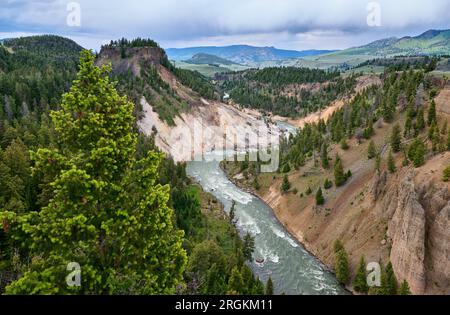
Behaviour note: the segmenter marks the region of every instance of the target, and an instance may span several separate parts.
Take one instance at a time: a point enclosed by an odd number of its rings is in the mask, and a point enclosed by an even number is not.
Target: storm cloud
[[[292,0],[157,0],[144,1],[132,0],[125,1],[107,0],[88,1],[44,0],[33,1],[20,0],[0,0],[0,37],[40,33],[49,33],[68,36],[78,41],[86,47],[97,49],[102,42],[121,37],[148,37],[156,39],[165,47],[177,47],[199,45],[247,44],[297,49],[339,49],[366,43],[371,40],[393,36],[415,35],[426,30],[450,28],[450,2],[446,0],[425,1],[421,0],[380,0],[376,1],[358,0],[318,0],[314,1]],[[79,3],[81,10],[81,27],[71,27],[67,25],[67,5],[71,2]],[[379,3],[381,10],[381,27],[370,27],[367,23],[368,12],[367,7],[370,2]]]

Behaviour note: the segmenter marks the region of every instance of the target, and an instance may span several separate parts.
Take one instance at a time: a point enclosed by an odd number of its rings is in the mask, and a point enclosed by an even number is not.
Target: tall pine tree
[[[341,158],[338,156],[336,156],[336,161],[334,170],[335,182],[336,186],[339,187],[343,186],[347,180],[347,177],[344,172],[344,168],[343,167]]]
[[[399,125],[397,123],[393,128],[390,141],[391,147],[394,153],[400,152],[401,148],[401,143],[402,139],[401,134],[401,129]]]
[[[32,258],[30,264],[21,277],[6,288],[8,294],[123,294],[134,288],[133,294],[172,294],[181,280],[186,262],[186,254],[182,247],[183,233],[173,227],[173,210],[168,207],[169,187],[156,184],[161,155],[150,152],[142,161],[135,158],[137,135],[133,130],[134,120],[133,113],[134,105],[116,91],[115,84],[108,79],[109,65],[98,69],[94,64],[94,55],[88,51],[82,51],[78,75],[69,93],[64,95],[60,111],[52,112],[51,116],[59,141],[58,148],[40,149],[32,154],[35,175],[46,174],[50,180],[42,185],[49,187],[51,197],[40,211],[23,214],[12,211],[0,213],[0,219],[11,223],[11,237],[21,242]],[[81,286],[69,286],[66,282],[68,264],[74,262],[81,267]]]
[[[428,114],[428,126],[431,126],[432,124],[437,122],[436,106],[436,102],[433,100],[432,100]]]
[[[363,293],[368,293],[369,289],[367,282],[366,269],[366,265],[365,258],[361,257],[359,265],[356,276],[353,282],[353,286],[356,292]]]

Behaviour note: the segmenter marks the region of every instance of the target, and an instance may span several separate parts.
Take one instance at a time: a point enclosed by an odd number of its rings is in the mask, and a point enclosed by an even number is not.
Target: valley
[[[2,181],[15,183],[2,193],[3,207],[0,212],[3,225],[0,237],[0,291],[12,294],[67,293],[64,282],[52,286],[50,278],[35,279],[33,274],[48,275],[53,266],[49,261],[26,263],[43,253],[57,255],[60,267],[73,254],[53,237],[66,228],[55,223],[54,230],[48,230],[55,248],[36,247],[25,230],[31,224],[34,239],[48,240],[40,231],[53,217],[52,209],[77,227],[64,234],[69,244],[92,244],[100,251],[84,249],[83,260],[117,265],[123,274],[106,274],[76,292],[80,294],[96,293],[94,285],[111,294],[347,294],[348,290],[356,294],[450,294],[448,214],[450,195],[448,182],[450,159],[448,58],[444,56],[392,56],[388,59],[367,54],[352,65],[341,59],[335,68],[325,58],[339,58],[344,52],[302,57],[326,62],[324,68],[299,63],[284,67],[269,66],[258,69],[222,57],[199,53],[175,62],[155,41],[142,39],[110,41],[96,54],[89,53],[73,42],[63,38],[48,36],[5,41],[0,47],[1,141]],[[167,268],[168,275],[176,269],[176,277],[159,276],[141,288],[134,286],[136,277],[149,277],[139,266],[131,275],[125,261],[105,259],[104,247],[122,257],[114,239],[118,234],[125,238],[119,223],[106,230],[97,214],[99,205],[106,203],[119,215],[111,220],[131,227],[154,216],[151,212],[133,215],[130,224],[120,205],[108,199],[119,189],[122,204],[133,206],[145,192],[155,193],[163,205],[148,205],[159,210],[160,230],[154,232],[150,223],[145,231],[153,245],[161,235],[171,245],[168,253],[156,245],[155,249],[180,265],[155,263],[154,269]],[[382,287],[368,289],[356,281],[367,274],[361,261],[378,263],[383,267]],[[279,167],[271,172],[262,172],[263,160],[250,160],[251,152],[278,154]],[[69,176],[77,168],[89,184],[73,186]],[[292,61],[293,51],[271,51],[280,63]],[[68,188],[53,189],[52,181],[65,182]],[[20,157],[20,172],[16,173],[14,157]],[[136,231],[130,234],[134,242],[142,240]],[[142,259],[130,246],[129,255]],[[430,33],[428,37],[443,37],[442,33]],[[47,284],[39,290],[34,281]],[[31,61],[27,64],[21,64],[22,57]],[[391,52],[385,42],[382,51]],[[255,141],[250,137],[266,133]],[[93,273],[102,271],[92,264]],[[78,228],[91,232],[79,234]]]
[[[362,256],[368,262],[380,262],[382,266],[392,262],[398,280],[406,279],[414,294],[449,294],[448,259],[448,250],[437,244],[433,234],[448,240],[448,235],[443,234],[442,224],[447,225],[448,184],[442,181],[442,175],[450,161],[450,155],[436,148],[437,142],[433,145],[435,154],[427,154],[427,162],[413,168],[401,155],[393,156],[394,172],[388,170],[390,154],[389,148],[394,126],[407,124],[407,113],[400,111],[391,122],[376,121],[370,141],[352,137],[328,148],[318,144],[318,151],[305,156],[298,162],[287,153],[286,157],[295,163],[287,163],[276,173],[258,173],[258,164],[228,162],[222,163],[222,167],[233,182],[239,186],[252,191],[272,207],[281,223],[310,251],[328,266],[333,269],[336,261],[333,244],[340,239],[348,254],[351,273],[350,278],[354,278]],[[302,120],[290,120],[307,132],[324,121],[331,125],[338,112],[352,112],[350,104],[356,102],[348,99],[346,104],[327,115],[315,114]],[[436,97],[438,124],[445,127],[448,123],[446,99],[449,87],[446,82],[436,81],[441,90]],[[337,156],[351,176],[337,188],[331,181],[331,187],[323,183],[336,177],[336,168],[324,166],[324,155],[327,163]],[[378,159],[367,159],[368,148],[373,142],[379,153]],[[324,204],[318,204],[317,190],[323,192]],[[354,292],[354,283],[346,282]],[[295,136],[290,145],[295,147]],[[429,100],[421,106],[430,106]],[[412,142],[405,139],[405,146]],[[416,104],[423,102],[416,98]],[[362,88],[359,93],[366,93]]]

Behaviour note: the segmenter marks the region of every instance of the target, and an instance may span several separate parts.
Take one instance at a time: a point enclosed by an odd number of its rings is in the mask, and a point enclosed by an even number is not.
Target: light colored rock
[[[414,174],[411,170],[400,183],[397,192],[385,197],[387,204],[388,212],[393,211],[392,218],[389,223],[388,237],[392,239],[392,248],[390,258],[399,281],[407,280],[414,294],[432,293],[443,294],[450,294],[450,194],[447,187],[443,185],[438,185],[430,181],[415,183]]]
[[[392,248],[390,257],[394,270],[399,281],[407,280],[414,294],[424,294],[426,286],[425,261],[425,227],[426,225],[425,212],[417,197],[413,178],[414,174],[410,173],[401,181],[398,193],[398,203],[393,217],[389,224],[388,235],[392,240]]]
[[[223,159],[223,151],[235,149],[235,145],[239,152],[247,148],[254,149],[264,149],[277,142],[280,134],[279,128],[274,125],[267,125],[261,117],[241,112],[230,105],[212,101],[207,106],[203,105],[188,113],[184,113],[174,118],[175,126],[169,126],[159,118],[158,114],[154,112],[152,106],[142,97],[141,102],[144,114],[143,118],[138,123],[141,131],[150,136],[154,127],[158,131],[155,140],[157,146],[165,152],[171,155],[175,161],[191,161],[211,152],[216,152],[219,160]],[[252,140],[247,142],[246,135]],[[265,133],[267,136],[256,137]]]
[[[431,224],[430,228],[428,244],[429,252],[429,265],[427,269],[430,271],[430,278],[433,279],[434,284],[443,290],[442,293],[446,294],[450,294],[450,202],[442,209]]]
[[[387,172],[386,171],[380,174],[377,172],[374,178],[372,187],[371,192],[371,193],[373,197],[373,201],[377,201],[381,194],[384,192],[388,176]]]

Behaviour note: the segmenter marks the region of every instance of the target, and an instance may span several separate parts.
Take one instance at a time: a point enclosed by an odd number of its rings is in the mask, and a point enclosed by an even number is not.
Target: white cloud
[[[382,11],[382,27],[374,29],[367,26],[366,21],[368,0],[284,0],[280,1],[266,0],[154,0],[147,1],[131,0],[126,1],[108,0],[77,0],[81,4],[82,25],[79,29],[66,27],[65,23],[67,14],[66,7],[69,0],[40,0],[36,1],[16,0],[7,0],[0,13],[0,27],[13,26],[6,31],[50,31],[77,36],[101,38],[109,38],[142,36],[155,38],[166,46],[174,46],[217,43],[251,43],[263,45],[282,45],[288,48],[344,48],[343,45],[355,45],[373,39],[394,35],[414,34],[429,28],[450,28],[450,2],[446,0],[433,0],[431,5],[430,0],[379,0]]]

